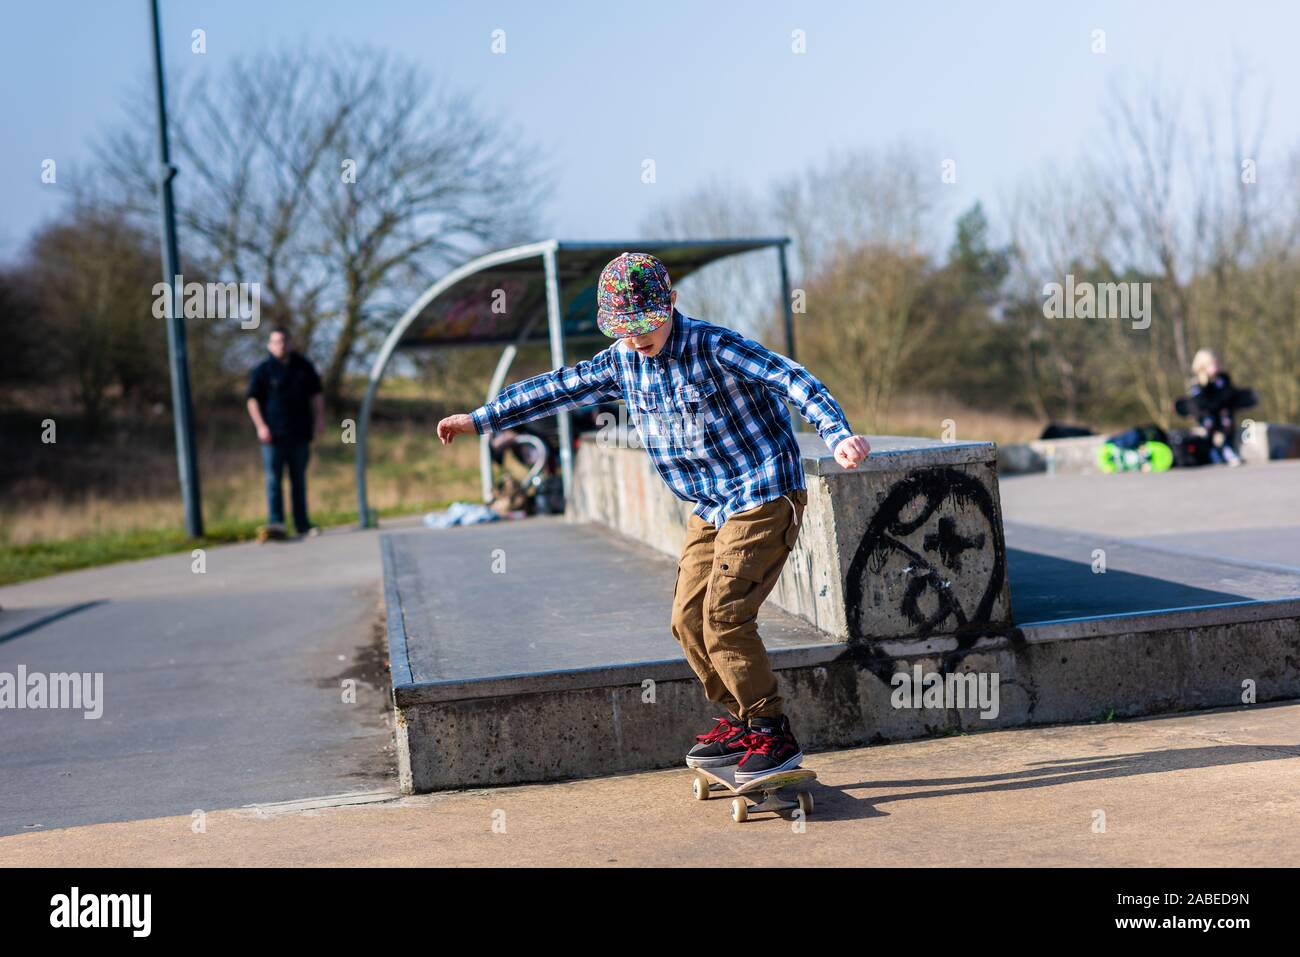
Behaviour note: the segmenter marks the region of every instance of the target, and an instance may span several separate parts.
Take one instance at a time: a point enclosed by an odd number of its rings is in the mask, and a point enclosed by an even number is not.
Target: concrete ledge
[[[391,682],[395,695],[398,688],[409,688],[415,684],[410,665],[405,614],[398,587],[398,578],[395,553],[389,536],[381,536],[380,546],[386,616],[386,632],[389,654]]]
[[[1108,615],[1031,624],[1006,635],[981,637],[965,649],[957,637],[880,643],[875,650],[881,659],[910,659],[1013,646],[1018,641],[1034,644],[1185,629],[1273,621],[1300,620],[1300,598],[1274,601],[1242,602],[1137,615]],[[675,658],[603,666],[442,681],[412,681],[409,675],[409,664],[404,654],[405,638],[390,628],[389,642],[395,704],[400,708],[482,698],[570,691],[655,681],[690,680],[695,677],[683,659]],[[829,664],[846,655],[846,645],[840,641],[789,648],[775,648],[768,651],[775,670],[782,670]]]
[[[1300,458],[1300,426],[1284,423],[1255,422],[1248,428],[1243,427],[1239,434],[1239,446],[1244,460],[1249,464],[1275,460]]]
[[[997,463],[999,473],[1007,475],[1048,472],[1088,474],[1101,472],[1097,462],[1098,453],[1108,435],[1097,435],[1048,440],[1040,440],[1003,446],[998,450]],[[1300,427],[1284,423],[1251,422],[1250,426],[1239,425],[1238,447],[1247,464],[1259,464],[1272,460],[1300,458]]]
[[[992,447],[973,444],[954,450],[965,461],[944,460],[945,449],[920,449],[922,459],[884,457],[866,472],[837,474],[809,455],[809,509],[784,587],[788,607],[801,609],[802,619],[776,608],[760,610],[760,628],[800,741],[810,750],[999,728],[1241,705],[1248,681],[1259,703],[1300,697],[1300,598],[1237,602],[1238,568],[1181,567],[1172,548],[1154,559],[1121,542],[1104,583],[1071,554],[1090,555],[1091,541],[1058,542],[1077,535],[1050,529],[1019,529],[1017,589],[1053,600],[1036,604],[1038,618],[1072,606],[1077,616],[1015,626],[993,617],[958,628],[896,626],[916,556],[938,551],[931,568],[950,567],[963,607],[969,607],[967,576],[982,569],[997,601],[1006,601],[1005,574],[993,560],[1005,546],[999,500],[983,490],[992,482]],[[685,747],[715,714],[665,626],[676,549],[652,549],[597,524],[535,519],[458,529],[409,533],[382,538],[400,785],[406,791],[545,781],[680,765]],[[682,533],[671,517],[688,513],[664,488],[640,449],[586,456],[579,467],[597,472],[585,486],[590,506],[660,542]],[[933,676],[957,690],[968,682],[998,691],[991,702],[942,701],[898,707],[898,676]],[[851,631],[853,582],[879,630],[845,635],[818,629],[825,623]],[[1120,587],[1143,597],[1127,614],[1087,614],[1127,607],[1114,596]],[[956,535],[969,540],[954,563],[939,545]],[[1085,587],[1105,589],[1107,600],[1069,601]],[[488,566],[497,554],[509,560],[509,575]],[[1141,573],[1159,566],[1170,582]]]
[[[774,665],[780,670],[786,707],[805,748],[815,750],[1037,724],[1084,721],[1112,713],[1124,717],[1242,704],[1244,679],[1256,682],[1258,703],[1300,697],[1300,626],[1293,617],[1147,631],[1142,629],[1076,640],[1011,635],[979,640],[967,649],[886,656],[842,644],[772,653]],[[546,781],[680,765],[686,744],[709,722],[716,709],[702,700],[695,677],[683,675],[685,662],[655,662],[592,673],[498,695],[419,702],[416,690],[397,711],[402,789],[407,791]],[[893,674],[913,675],[918,667],[923,674],[997,676],[997,713],[983,718],[980,707],[894,708]]]
[[[817,434],[798,433],[809,495],[802,530],[769,602],[808,622],[834,639],[876,641],[1003,628],[1012,623],[994,443],[979,442],[948,443],[926,438],[871,436],[872,456],[855,471],[840,469]],[[692,506],[674,496],[658,476],[646,452],[618,432],[583,435],[566,519],[599,524],[675,558],[679,556]]]
[[[1247,601],[1146,612],[1139,615],[1116,614],[1031,623],[1019,630],[1029,642],[1060,641],[1086,638],[1136,634],[1181,628],[1194,628],[1293,619],[1300,620],[1300,599],[1276,599],[1278,600]]]
[[[1007,445],[999,449],[997,461],[998,473],[1007,475],[1043,472],[1080,473],[1100,473],[1097,461],[1098,453],[1107,436],[1097,435],[1048,440],[1036,440],[1026,443]]]
[[[836,461],[820,437],[813,433],[799,432],[798,437],[806,475],[859,475],[867,472],[888,471],[989,462],[995,458],[996,445],[990,442],[947,442],[926,438],[891,436],[871,436],[872,451],[868,459],[853,470],[845,470]]]

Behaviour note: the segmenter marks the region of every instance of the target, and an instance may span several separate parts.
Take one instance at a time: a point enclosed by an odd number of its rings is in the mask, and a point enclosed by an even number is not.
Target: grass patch
[[[141,559],[193,549],[253,540],[261,520],[224,520],[208,523],[202,538],[191,538],[179,527],[108,532],[74,538],[0,547],[0,586],[59,573],[107,564]],[[313,521],[323,527],[356,525],[358,515],[354,510],[313,515]],[[450,502],[432,502],[421,505],[400,505],[374,509],[383,518],[446,507]]]

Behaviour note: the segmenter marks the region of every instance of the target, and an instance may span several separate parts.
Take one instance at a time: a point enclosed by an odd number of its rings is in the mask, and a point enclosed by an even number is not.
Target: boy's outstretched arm
[[[869,455],[870,445],[865,437],[854,434],[841,407],[823,383],[801,365],[729,329],[718,346],[717,355],[723,365],[735,374],[765,385],[780,396],[796,405],[804,419],[814,426],[840,465],[847,469],[853,469]]]
[[[449,444],[457,434],[480,433],[499,431],[564,410],[619,398],[622,394],[612,350],[616,343],[592,358],[517,382],[503,389],[494,399],[470,413],[461,413],[446,417],[438,423],[437,434],[442,444]]]

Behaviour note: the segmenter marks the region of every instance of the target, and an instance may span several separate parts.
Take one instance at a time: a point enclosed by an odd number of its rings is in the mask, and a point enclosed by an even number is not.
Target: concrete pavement
[[[1001,477],[999,483],[1005,521],[1054,528],[1244,562],[1280,565],[1300,573],[1300,459],[1234,468],[1220,467],[1178,469],[1156,474],[1131,473],[1111,475],[1045,474]]]
[[[97,721],[68,710],[0,711],[0,836],[0,863],[126,864],[669,863],[785,863],[909,864],[1300,864],[1300,809],[1292,785],[1300,744],[1300,703],[1103,725],[995,732],[814,755],[807,762],[822,773],[817,812],[802,835],[777,819],[730,826],[724,801],[699,806],[688,799],[689,774],[673,771],[546,785],[397,798],[380,624],[377,535],[341,530],[299,543],[211,548],[199,574],[189,553],[63,575],[0,589],[0,672],[103,672],[105,711]],[[1032,476],[1003,481],[1004,510],[1060,562],[1087,567],[1093,536],[1111,539],[1109,588],[1160,571],[1211,550],[1225,569],[1185,584],[1201,593],[1263,597],[1289,592],[1300,564],[1300,527],[1295,521],[1300,462],[1254,468],[1114,477]],[[1060,577],[1043,582],[1058,596],[1079,597],[1079,588]],[[340,700],[347,680],[355,680],[356,703]],[[1093,832],[1102,811],[1107,830]]]
[[[1041,474],[1001,477],[1000,484],[1015,616],[1019,624],[1089,615],[1137,612],[1247,600],[1268,600],[1300,596],[1300,461],[1282,461],[1239,468],[1213,467],[1174,470],[1157,474]],[[1104,556],[1106,574],[1096,574],[1098,556]]]
[[[1300,764],[1299,702],[1106,724],[992,732],[812,755],[805,764],[819,771],[815,810],[801,833],[791,821],[765,815],[740,826],[729,822],[726,801],[694,802],[689,795],[690,774],[683,769],[565,783],[442,793],[393,800],[379,793],[345,807],[327,801],[208,814],[200,832],[188,815],[0,838],[0,864],[103,866],[702,865],[1009,866],[1013,865],[1210,866],[1300,865],[1300,797],[1294,785]]]

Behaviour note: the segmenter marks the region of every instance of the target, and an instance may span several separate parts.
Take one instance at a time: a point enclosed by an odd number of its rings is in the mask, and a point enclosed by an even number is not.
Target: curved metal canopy
[[[416,314],[403,331],[396,347],[400,349],[421,347],[517,343],[522,331],[535,328],[538,338],[547,338],[547,328],[536,321],[547,310],[545,265],[541,254],[484,263],[472,271],[458,270],[459,279],[444,288]],[[564,339],[605,340],[596,327],[596,287],[601,270],[612,259],[626,251],[648,252],[663,261],[675,284],[708,263],[733,255],[787,243],[783,237],[710,241],[660,241],[586,242],[554,241]]]
[[[503,249],[480,257],[456,269],[428,288],[392,328],[373,364],[359,417],[356,468],[359,517],[363,527],[373,524],[365,492],[368,427],[375,393],[394,351],[400,349],[496,344],[506,345],[488,394],[489,399],[500,389],[516,348],[535,336],[549,338],[554,366],[563,365],[565,340],[609,342],[596,327],[596,285],[604,265],[624,251],[648,252],[663,261],[674,283],[718,259],[766,248],[778,248],[786,316],[787,350],[793,357],[793,347],[785,249],[788,237],[717,240],[588,242],[550,240]],[[559,416],[563,481],[568,496],[571,473],[571,447],[567,411]]]

